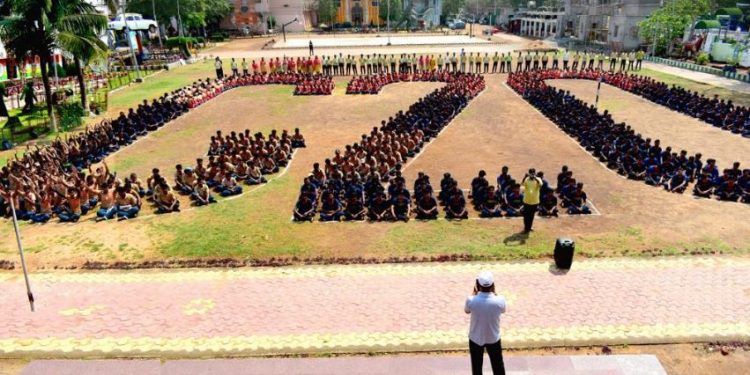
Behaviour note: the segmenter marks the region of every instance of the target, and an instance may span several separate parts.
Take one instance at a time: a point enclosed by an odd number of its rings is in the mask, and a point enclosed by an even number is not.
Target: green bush
[[[705,65],[709,63],[710,59],[709,55],[705,52],[702,52],[698,54],[696,58],[696,64],[701,65]]]
[[[210,35],[209,39],[214,42],[221,42],[225,41],[226,37],[227,36],[223,33],[218,32]]]
[[[696,23],[695,29],[712,29],[721,28],[721,25],[719,21],[714,19],[708,19],[706,20],[701,20]]]
[[[85,114],[84,110],[79,102],[65,102],[59,104],[56,108],[60,121],[60,128],[64,131],[68,131],[83,124],[83,117]]]
[[[736,8],[721,8],[717,10],[716,14],[719,15],[740,16],[744,15],[743,14],[741,9],[734,7]]]

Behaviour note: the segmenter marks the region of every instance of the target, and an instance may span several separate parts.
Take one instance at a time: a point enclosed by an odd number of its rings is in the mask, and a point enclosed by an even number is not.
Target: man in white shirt
[[[495,286],[492,273],[488,271],[483,271],[477,277],[472,296],[468,297],[465,303],[465,312],[471,315],[471,320],[469,334],[469,346],[473,375],[482,375],[483,357],[485,349],[488,354],[494,375],[504,375],[505,373],[500,335],[500,315],[506,311],[506,302],[504,296],[498,296],[495,291]]]

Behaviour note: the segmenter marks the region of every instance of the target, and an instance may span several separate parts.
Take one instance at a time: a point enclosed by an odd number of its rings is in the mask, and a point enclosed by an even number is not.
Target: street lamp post
[[[286,26],[291,24],[295,22],[298,22],[298,18],[296,16],[293,20],[286,23],[282,24],[282,30],[284,42],[286,42],[286,37],[285,28]]]

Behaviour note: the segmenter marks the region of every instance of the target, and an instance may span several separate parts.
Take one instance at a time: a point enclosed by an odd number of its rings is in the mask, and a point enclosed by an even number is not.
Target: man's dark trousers
[[[524,204],[522,211],[524,220],[524,232],[531,232],[534,218],[537,211],[538,205]]]
[[[494,375],[505,375],[504,363],[502,353],[501,339],[495,343],[483,345],[479,345],[470,340],[469,339],[469,344],[472,369],[472,375],[482,375],[483,359],[484,351],[486,350],[490,359],[492,370]]]

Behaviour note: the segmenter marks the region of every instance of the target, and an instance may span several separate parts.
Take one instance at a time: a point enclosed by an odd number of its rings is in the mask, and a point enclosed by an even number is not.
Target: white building
[[[517,13],[515,19],[520,20],[520,34],[539,38],[558,37],[569,37],[580,42],[596,44],[615,50],[630,50],[639,48],[642,42],[638,30],[638,23],[660,7],[661,0],[565,0],[563,9],[546,8],[523,10]]]

